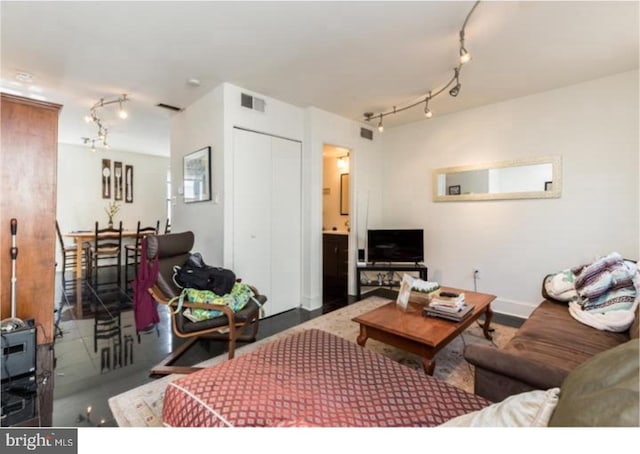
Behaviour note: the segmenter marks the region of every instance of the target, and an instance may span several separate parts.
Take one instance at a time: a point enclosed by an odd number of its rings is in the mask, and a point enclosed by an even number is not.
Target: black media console
[[[372,264],[357,265],[356,270],[357,294],[358,300],[361,296],[361,291],[362,287],[379,287],[392,288],[400,286],[403,272],[414,273],[418,273],[421,280],[428,280],[428,269],[425,265],[419,264],[377,263]]]

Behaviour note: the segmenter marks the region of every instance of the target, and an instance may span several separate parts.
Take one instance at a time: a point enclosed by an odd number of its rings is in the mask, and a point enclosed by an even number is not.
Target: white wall
[[[158,220],[164,229],[167,214],[166,203],[166,183],[169,158],[112,149],[105,151],[90,152],[89,147],[59,143],[58,148],[57,179],[57,217],[62,233],[77,230],[94,230],[96,220],[104,227],[109,219],[104,210],[113,200],[113,188],[111,199],[102,199],[102,159],[110,159],[112,167],[115,160],[123,163],[123,172],[126,164],[134,167],[134,182],[133,203],[118,202],[121,208],[114,218],[114,223],[123,222],[123,229],[135,230],[139,220],[144,226],[155,225]],[[62,264],[58,243],[56,249],[58,268]],[[64,242],[72,242],[67,237]]]
[[[419,226],[425,228],[425,254],[430,278],[446,285],[473,289],[473,269],[479,269],[478,290],[498,295],[494,310],[525,316],[541,301],[540,287],[543,277],[548,273],[576,265],[613,251],[635,260],[639,258],[639,211],[638,70],[588,82],[390,129],[384,133],[382,166],[385,170],[384,180],[380,178],[384,224],[390,227]],[[561,155],[563,170],[563,191],[560,199],[510,200],[473,202],[433,203],[431,191],[431,171],[435,168],[543,156]]]
[[[222,197],[225,175],[223,118],[224,114],[223,95],[223,86],[219,86],[181,112],[171,118],[171,155],[172,189],[174,200],[172,211],[172,233],[190,230],[194,232],[195,238],[194,251],[201,252],[206,262],[212,265],[220,266],[223,262],[224,212]],[[207,146],[211,147],[212,196],[210,201],[185,204],[182,193],[183,177],[183,159],[185,155]]]
[[[224,94],[224,151],[226,166],[226,178],[223,192],[224,208],[224,266],[233,269],[233,182],[231,177],[233,173],[233,128],[237,127],[294,140],[302,141],[304,129],[304,118],[302,109],[256,92],[225,83],[223,84]],[[240,106],[241,92],[263,99],[265,103],[265,113]]]

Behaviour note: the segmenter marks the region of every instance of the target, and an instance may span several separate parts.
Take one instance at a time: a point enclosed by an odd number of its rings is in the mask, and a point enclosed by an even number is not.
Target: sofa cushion
[[[619,345],[629,340],[628,333],[616,333],[605,331],[601,331],[578,322],[570,315],[567,306],[549,301],[543,301],[534,311],[526,322],[521,326],[516,335],[505,348],[516,352],[523,357],[569,372],[594,355]]]
[[[639,404],[639,343],[636,338],[624,344],[596,355],[570,373],[562,384],[559,401],[548,425],[558,427],[636,427],[640,425]]]
[[[456,417],[444,423],[440,427],[546,427],[558,401],[559,388],[553,388],[545,391],[536,390],[518,394],[509,397],[503,401],[480,410]]]

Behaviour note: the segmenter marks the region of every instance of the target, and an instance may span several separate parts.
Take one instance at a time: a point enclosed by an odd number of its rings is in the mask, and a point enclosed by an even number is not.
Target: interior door
[[[272,294],[278,298],[270,302],[265,306],[268,314],[279,313],[299,306],[301,301],[301,146],[299,142],[273,137],[271,137],[271,173],[272,177],[271,196],[271,223],[272,245],[271,265],[272,275]]]

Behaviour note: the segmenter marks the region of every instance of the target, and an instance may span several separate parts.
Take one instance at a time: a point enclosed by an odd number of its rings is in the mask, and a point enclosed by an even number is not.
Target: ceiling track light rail
[[[455,82],[455,84],[449,91],[449,95],[453,97],[457,97],[461,89],[460,76],[461,70],[463,65],[471,60],[471,55],[465,46],[465,29],[471,16],[480,2],[479,0],[474,3],[474,4],[467,15],[459,32],[459,64],[453,69],[454,73],[450,80],[446,84],[436,91],[429,91],[427,95],[422,99],[411,104],[398,108],[395,105],[392,110],[378,113],[368,112],[364,113],[364,117],[365,121],[370,122],[371,120],[378,119],[378,128],[379,132],[383,132],[384,128],[383,123],[383,118],[389,115],[393,115],[413,108],[424,104],[424,114],[426,118],[432,118],[434,114],[432,110],[428,107],[431,100],[445,91]]]
[[[107,140],[108,134],[108,130],[105,126],[102,119],[98,116],[98,109],[117,103],[119,106],[118,113],[118,117],[122,119],[126,119],[128,114],[123,105],[130,100],[127,94],[124,94],[116,99],[105,101],[103,97],[91,107],[89,111],[89,115],[85,116],[85,121],[88,123],[94,123],[98,129],[97,136],[92,138],[84,137],[81,138],[85,145],[91,144],[91,149],[94,153],[96,150],[96,143],[102,143],[103,147],[107,149],[110,148]]]

